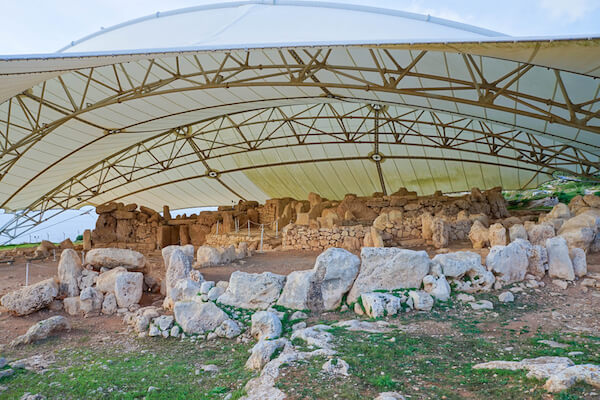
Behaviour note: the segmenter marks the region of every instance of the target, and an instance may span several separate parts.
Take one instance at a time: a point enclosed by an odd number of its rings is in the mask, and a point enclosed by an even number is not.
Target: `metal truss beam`
[[[275,59],[261,57],[261,50],[211,53],[210,64],[196,55],[174,57],[174,60],[153,58],[130,64],[119,64],[73,71],[46,82],[15,97],[0,107],[6,109],[0,123],[6,127],[0,131],[4,144],[0,149],[0,181],[29,149],[42,139],[64,125],[74,121],[109,132],[125,131],[128,127],[98,125],[91,114],[111,105],[144,99],[150,101],[157,96],[217,89],[229,90],[266,87],[279,88],[291,87],[306,90],[317,88],[322,91],[324,97],[353,100],[346,92],[357,93],[357,98],[370,98],[366,94],[374,94],[370,100],[375,101],[377,96],[391,94],[399,96],[408,105],[433,101],[449,105],[444,111],[469,117],[450,105],[456,104],[520,116],[600,134],[599,95],[574,102],[570,99],[576,98],[564,82],[565,72],[554,70],[554,86],[558,88],[552,98],[542,97],[520,89],[519,83],[530,75],[537,67],[527,64],[505,61],[506,72],[500,76],[482,67],[486,57],[463,54],[464,70],[468,79],[458,78],[451,74],[437,74],[426,72],[429,53],[425,51],[392,50],[373,47],[368,49],[371,60],[361,65],[334,63],[332,54],[346,51],[342,48],[281,49]],[[65,84],[66,78],[83,80],[82,93],[77,95]],[[195,71],[182,73],[178,65],[184,61],[195,66]],[[62,89],[49,98],[46,87],[51,84]],[[515,123],[515,129],[543,134],[548,132],[535,130]],[[592,77],[578,76],[589,81],[590,85],[600,87]],[[408,54],[411,61],[404,66],[399,60]],[[105,93],[105,97],[91,96],[91,91]],[[447,58],[453,53],[441,53]],[[133,68],[137,71],[136,79]]]
[[[220,116],[162,132],[121,150],[77,173],[40,197],[0,230],[0,237],[9,240],[28,231],[48,219],[44,214],[49,210],[65,210],[95,203],[95,199],[130,184],[152,177],[159,181],[161,174],[200,163],[206,171],[202,174],[163,182],[135,190],[128,190],[128,195],[181,181],[211,177],[214,161],[228,159],[247,152],[266,152],[286,148],[322,146],[334,144],[342,147],[360,144],[373,148],[373,154],[355,156],[297,160],[245,166],[219,171],[216,180],[236,197],[243,198],[220,179],[225,175],[250,169],[344,160],[372,160],[385,193],[386,189],[380,165],[385,159],[409,159],[440,160],[486,164],[519,169],[533,173],[532,179],[538,174],[550,174],[557,171],[593,178],[598,176],[600,169],[597,157],[567,144],[557,143],[520,130],[498,128],[483,121],[455,117],[431,111],[415,110],[398,113],[396,108],[357,104],[352,107],[329,103],[307,105],[302,110],[294,112],[288,107],[276,107]],[[400,146],[428,149],[444,149],[445,157],[429,156],[399,156],[392,150],[391,154],[381,153],[382,146]],[[491,156],[496,160],[476,161],[475,157],[462,157],[468,155]],[[373,158],[376,153],[382,158]]]

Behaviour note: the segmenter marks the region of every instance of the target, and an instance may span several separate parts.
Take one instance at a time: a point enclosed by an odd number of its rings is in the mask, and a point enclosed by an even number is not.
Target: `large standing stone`
[[[528,237],[527,232],[523,224],[514,224],[509,228],[509,232],[510,242],[514,241],[518,239],[528,240]]]
[[[115,281],[117,276],[128,271],[122,267],[118,267],[113,269],[106,272],[102,273],[97,277],[96,282],[96,288],[104,293],[114,293],[115,289]]]
[[[213,331],[229,318],[225,312],[224,312],[212,302],[203,303],[194,301],[183,301],[181,302],[176,302],[174,306],[174,317],[185,333],[192,334],[201,334],[208,331]]]
[[[438,263],[441,267],[444,275],[448,278],[459,279],[463,277],[467,271],[474,269],[482,265],[481,262],[481,256],[477,253],[465,251],[456,252],[436,255],[433,259],[433,263]]]
[[[487,268],[496,275],[498,280],[506,284],[521,281],[525,278],[529,262],[527,251],[518,240],[506,246],[493,246],[486,259]]]
[[[277,305],[296,310],[307,310],[311,306],[308,304],[313,302],[310,300],[318,296],[310,292],[317,287],[313,283],[315,271],[311,269],[311,270],[292,271],[287,277],[285,285],[277,302]]]
[[[170,298],[173,303],[179,301],[192,300],[198,296],[201,291],[201,284],[189,278],[184,278],[186,279],[181,279],[175,282],[175,285],[171,289],[170,294]]]
[[[82,291],[79,300],[79,311],[85,316],[93,316],[98,315],[102,307],[103,302],[104,298],[103,294],[99,291],[92,287],[88,287]]]
[[[286,277],[269,272],[265,272],[260,274],[252,274],[240,271],[235,271],[230,278],[229,285],[224,294],[217,299],[218,302],[228,305],[248,309],[266,309],[277,300],[283,287]]]
[[[495,223],[489,227],[489,243],[491,247],[498,246],[505,246],[507,243],[506,229],[503,225],[499,223]]]
[[[422,239],[427,240],[431,240],[433,236],[433,230],[432,226],[433,224],[433,217],[430,213],[426,212],[421,215]]]
[[[76,251],[72,249],[66,249],[62,251],[59,263],[58,268],[59,292],[67,296],[75,296],[79,295],[79,287],[78,282],[82,274],[82,270],[81,261]]]
[[[125,272],[117,276],[115,280],[115,295],[119,308],[126,308],[139,302],[142,296],[143,290],[143,274],[139,272]]]
[[[545,246],[546,241],[547,239],[555,236],[555,230],[553,226],[549,224],[543,223],[537,225],[533,224],[527,228],[527,232],[529,240],[532,245],[538,245]]]
[[[85,262],[98,268],[102,267],[109,268],[114,268],[119,266],[123,266],[127,269],[142,269],[145,265],[145,257],[140,253],[129,249],[111,248],[99,248],[88,251],[85,257]]]
[[[58,282],[53,278],[45,280],[9,293],[0,298],[0,302],[8,311],[17,315],[27,315],[43,308],[50,304],[58,294]]]
[[[116,298],[114,294],[115,293],[108,293],[104,296],[104,300],[102,304],[102,314],[107,315],[111,315],[117,312],[117,305]]]
[[[349,291],[358,274],[360,265],[360,259],[355,255],[343,249],[337,248],[330,248],[321,253],[317,258],[313,269],[315,273],[314,279],[314,283],[320,293],[321,304],[313,305],[312,309],[333,310],[340,306],[343,295]]]
[[[374,247],[385,247],[385,246],[381,231],[375,228],[376,227],[371,227],[370,231],[370,235],[373,248]]]
[[[389,218],[388,213],[381,213],[373,222],[373,227],[380,231],[384,231],[389,223]]]
[[[546,247],[548,254],[548,273],[551,278],[555,278],[567,280],[575,280],[575,275],[572,262],[569,253],[567,242],[563,237],[558,236],[556,237],[547,239],[546,243]]]
[[[230,245],[230,246],[219,248],[218,250],[220,253],[220,262],[223,264],[228,264],[237,259],[236,250],[234,245]]]
[[[91,234],[91,230],[87,229],[83,231],[83,249],[84,251],[88,251],[92,249],[92,243]]]
[[[483,248],[489,244],[489,231],[479,220],[475,220],[471,228],[468,236],[472,244],[474,249],[479,249]]]
[[[365,311],[367,315],[373,318],[396,315],[401,309],[402,299],[391,294],[386,293],[370,292],[370,293],[361,293],[361,300]]]
[[[566,239],[569,248],[580,248],[586,251],[588,250],[600,228],[600,209],[590,209],[566,221],[562,226],[558,233],[558,234]]]
[[[205,245],[199,247],[197,251],[197,258],[196,265],[199,267],[208,267],[216,265],[222,264],[221,256],[221,252],[217,249],[210,246]]]
[[[252,323],[251,328],[251,334],[256,340],[275,339],[281,336],[282,330],[282,324],[278,317],[274,312],[264,311],[258,311],[252,315],[251,320]]]
[[[165,268],[166,271],[169,267],[170,260],[172,255],[175,250],[180,250],[190,259],[190,263],[193,263],[194,255],[194,246],[192,245],[178,246],[180,245],[171,245],[163,248],[161,251]]]
[[[178,280],[188,278],[191,270],[192,270],[192,261],[189,256],[184,253],[181,249],[174,249],[171,254],[168,267],[166,271],[166,298],[172,298],[170,293],[175,284]]]
[[[572,261],[574,272],[576,277],[582,277],[587,274],[587,261],[584,249],[574,248],[570,250],[570,256]]]
[[[429,273],[430,265],[429,257],[425,251],[418,251],[396,248],[363,248],[361,252],[361,269],[348,295],[348,303],[350,304],[356,301],[361,293],[370,292],[381,289],[389,290],[405,288],[419,288],[422,283],[422,279]]]
[[[545,247],[540,245],[532,245],[528,257],[529,264],[528,267],[528,273],[540,278],[544,276],[548,268],[548,256],[547,251]]]
[[[448,223],[444,219],[437,217],[435,217],[432,222],[432,242],[435,248],[444,248],[448,246],[449,240],[450,228]]]

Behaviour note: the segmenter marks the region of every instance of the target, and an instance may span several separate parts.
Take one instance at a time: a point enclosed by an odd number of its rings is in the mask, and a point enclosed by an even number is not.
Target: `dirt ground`
[[[584,294],[578,283],[563,291],[553,286],[550,280],[547,276],[543,282],[547,283],[545,288],[534,289],[533,294],[524,293],[524,296],[534,296],[545,305],[544,309],[525,313],[521,318],[510,323],[516,327],[526,325],[534,331],[540,327],[549,328],[567,328],[581,332],[600,332],[600,292],[593,289]],[[239,270],[251,273],[271,272],[286,275],[295,270],[303,270],[312,268],[319,251],[293,251],[273,251],[255,254],[245,259],[226,265],[201,269],[204,279],[213,281],[228,280],[233,272]],[[86,318],[74,316],[69,316],[63,312],[42,310],[27,316],[16,317],[4,312],[0,313],[0,344],[4,344],[24,333],[34,323],[58,314],[67,316],[74,328],[69,335],[77,336],[91,331],[98,335],[123,331],[126,327],[118,316],[103,316]],[[0,296],[23,286],[25,282],[26,266],[26,259],[17,259],[13,265],[0,264]],[[55,276],[57,272],[58,261],[53,261],[51,257],[44,261],[30,262],[29,279],[30,284]],[[163,271],[162,258],[159,252],[153,252],[146,257],[153,266],[152,274],[157,275]],[[600,273],[600,254],[588,255],[588,272]],[[162,298],[157,294],[145,294],[140,304],[149,305]],[[461,243],[456,243],[449,250],[453,252],[463,250],[475,251]],[[432,248],[420,248],[427,251],[432,258],[437,252]],[[484,260],[488,250],[483,249],[478,251]],[[493,323],[486,328],[494,331]]]
[[[503,349],[514,347],[513,354],[525,356],[553,354],[536,343],[540,338],[555,337],[569,341],[584,337],[593,344],[600,331],[600,290],[590,288],[586,293],[578,282],[561,291],[546,277],[543,281],[546,287],[520,290],[515,285],[511,288],[516,297],[515,304],[508,306],[499,304],[497,298],[499,291],[477,295],[477,299],[490,299],[497,307],[493,311],[477,312],[456,300],[446,306],[434,307],[431,313],[407,313],[389,321],[406,334],[407,349],[392,347],[389,351],[406,351],[410,356],[415,351],[427,351],[421,357],[436,357],[436,346],[448,346],[448,338],[454,347],[464,342],[465,349],[455,349],[467,362],[484,361],[497,358],[499,354],[487,354],[481,358],[476,349],[484,343],[489,348],[502,354]],[[100,355],[121,350],[129,357],[142,351],[153,351],[164,363],[171,351],[169,341],[158,345],[152,339],[142,340],[129,331],[119,316],[78,317],[48,310],[42,310],[27,316],[17,317],[0,312],[0,347],[22,334],[32,325],[53,315],[63,315],[69,319],[72,329],[39,344],[6,354],[9,358],[34,356],[57,361],[61,354],[77,354],[82,351]],[[228,280],[232,272],[239,270],[255,273],[267,271],[282,274],[312,268],[319,251],[270,251],[218,267],[204,268],[200,271],[208,281]],[[352,393],[354,385],[366,385],[355,377],[341,385],[310,372],[320,370],[320,365],[315,364],[288,370],[279,383],[291,399],[318,398],[334,398],[327,393],[340,393],[342,399]],[[556,397],[545,394],[542,384],[512,380],[512,385],[521,391],[506,398],[559,399],[594,399],[597,394],[586,387],[579,388],[580,397]],[[25,284],[25,260],[17,259],[14,265],[0,264],[0,296]],[[32,283],[55,276],[58,263],[50,258],[45,261],[37,261],[30,264],[29,281]],[[352,311],[310,315],[307,324],[328,323],[357,317]],[[195,351],[217,351],[203,356],[209,361],[215,354],[228,359],[223,361],[227,366],[231,361],[219,349],[223,346],[239,346],[230,341],[218,341],[205,347],[191,347]],[[481,398],[487,385],[477,381],[468,393],[463,387],[458,392],[458,398]],[[164,269],[159,251],[147,255],[152,275],[160,275]],[[317,382],[322,393],[318,396],[301,394],[307,380]],[[600,274],[600,254],[588,255],[588,271]],[[347,336],[348,345],[376,339],[365,334],[357,336]],[[582,343],[594,363],[600,356],[600,348]],[[145,294],[141,304],[148,305],[161,300],[160,294]],[[378,365],[376,359],[381,356],[377,353],[366,359],[358,358],[353,369],[367,361]],[[369,384],[361,389],[360,396],[366,398],[374,396],[373,387]],[[463,379],[502,380],[502,376],[468,376]],[[184,357],[190,349],[183,341],[176,351],[183,352],[177,357]],[[417,376],[417,381],[430,373],[430,365],[426,364]],[[472,250],[463,243],[452,245],[451,251]],[[247,349],[241,346],[239,358],[242,372]],[[419,382],[415,390],[424,387],[437,387],[433,382]],[[534,395],[522,397],[522,392],[530,389],[536,391]],[[437,253],[434,249],[426,248],[431,258]],[[376,385],[387,385],[386,381],[375,381]],[[481,250],[480,253],[484,259],[488,250]],[[436,398],[433,393],[422,398]],[[370,366],[366,365],[365,372],[357,372],[367,374]],[[433,346],[428,351],[422,347]],[[171,361],[178,366],[179,360]],[[368,351],[369,347],[357,351]]]

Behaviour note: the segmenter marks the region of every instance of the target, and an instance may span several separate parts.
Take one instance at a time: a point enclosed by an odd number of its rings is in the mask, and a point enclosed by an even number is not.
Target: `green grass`
[[[25,392],[40,393],[51,399],[77,398],[94,399],[138,399],[144,397],[148,399],[220,399],[231,393],[234,400],[244,395],[243,386],[254,374],[244,369],[250,346],[224,340],[210,342],[202,347],[190,343],[175,340],[153,339],[140,339],[142,349],[131,351],[114,347],[95,350],[85,346],[71,348],[56,352],[56,362],[47,373],[41,374],[20,370],[13,376],[0,380],[0,385],[8,385],[8,390],[0,394],[2,399],[19,399]],[[199,364],[216,364],[220,369],[216,374],[202,371],[197,376],[195,372]],[[148,392],[150,386],[158,388],[156,391]]]
[[[508,209],[515,210],[529,208],[529,204],[533,201],[549,197],[557,197],[558,201],[567,204],[576,196],[583,195],[588,191],[600,197],[600,182],[586,181],[561,180],[557,179],[545,183],[534,189],[508,191],[504,191],[503,194],[508,203]],[[544,211],[548,211],[552,207],[538,207],[531,210]]]
[[[16,248],[34,248],[39,246],[41,242],[36,242],[38,243],[26,243],[10,245],[4,245],[0,246],[0,251],[13,249]],[[73,244],[76,245],[84,243],[81,241],[74,241]],[[58,243],[53,243],[58,246],[60,244]]]
[[[373,398],[383,391],[397,391],[412,399],[478,399],[495,400],[518,399],[588,399],[593,388],[584,384],[577,385],[560,394],[549,395],[543,388],[544,381],[527,379],[525,371],[475,370],[471,367],[477,363],[495,360],[518,360],[542,356],[564,356],[573,351],[582,351],[582,355],[570,357],[578,364],[585,363],[600,364],[600,336],[533,329],[518,322],[524,315],[546,307],[534,298],[518,295],[514,303],[499,304],[494,294],[478,294],[475,298],[493,300],[495,307],[493,311],[475,312],[466,304],[455,300],[454,294],[448,302],[438,303],[429,313],[405,312],[388,320],[401,327],[418,327],[418,331],[396,329],[386,333],[351,332],[342,327],[331,327],[336,356],[349,364],[350,377],[331,377],[322,373],[322,366],[328,359],[323,356],[284,364],[276,384],[291,399],[356,399]],[[59,337],[6,354],[9,359],[17,355],[40,354],[56,349],[56,361],[44,375],[23,371],[0,381],[8,390],[0,394],[1,399],[19,399],[24,392],[41,393],[49,399],[135,399],[222,399],[231,394],[233,400],[243,396],[245,383],[257,374],[244,369],[252,343],[242,344],[227,340],[190,342],[163,338],[126,339],[127,345],[111,344],[96,345],[92,337],[85,335],[67,345]],[[220,369],[218,373],[195,372],[201,364],[216,364]],[[544,338],[569,345],[564,349],[555,349],[538,342]],[[291,310],[277,308],[284,313],[284,330],[289,332]],[[301,351],[313,351],[304,341],[297,339],[292,343]],[[319,322],[332,324],[341,315],[331,315],[329,321],[319,321],[313,316],[311,326]],[[245,319],[247,314],[232,308],[227,311]],[[150,385],[160,389],[148,393]]]
[[[0,251],[4,250],[8,250],[16,248],[29,248],[36,247],[40,245],[39,241],[38,243],[27,243],[11,245],[4,245],[0,246]]]

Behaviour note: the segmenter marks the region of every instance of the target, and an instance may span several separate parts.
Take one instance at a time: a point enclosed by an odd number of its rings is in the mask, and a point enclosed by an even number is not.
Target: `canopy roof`
[[[600,40],[596,38],[562,39],[514,39],[481,29],[424,16],[362,7],[358,11],[328,4],[328,18],[355,24],[356,30],[341,30],[351,39],[344,45],[334,29],[325,30],[321,41],[279,44],[301,34],[287,37],[281,23],[258,35],[267,15],[287,16],[291,32],[295,29],[297,7],[316,16],[324,4],[278,1],[276,5],[245,1],[230,7],[205,7],[117,26],[74,43],[66,50],[80,53],[0,57],[0,208],[23,211],[24,216],[0,229],[0,234],[13,235],[18,227],[31,227],[43,220],[45,210],[74,208],[111,201],[134,202],[156,208],[169,203],[173,208],[226,204],[244,199],[260,200],[286,196],[305,198],[311,190],[330,198],[341,198],[346,193],[369,195],[374,192],[392,193],[401,186],[425,194],[438,190],[452,192],[499,186],[509,189],[534,187],[557,172],[598,179],[600,159]],[[226,27],[209,36],[204,30],[188,42],[164,41],[159,44],[180,48],[144,50],[156,40],[134,32],[154,33],[169,20],[174,28],[214,21],[223,12]],[[385,30],[375,30],[384,24],[396,29],[391,17],[398,23],[412,22],[424,40],[384,39]],[[245,31],[257,42],[253,47],[243,44]],[[367,41],[356,41],[364,32]],[[103,50],[85,53],[94,47]]]

